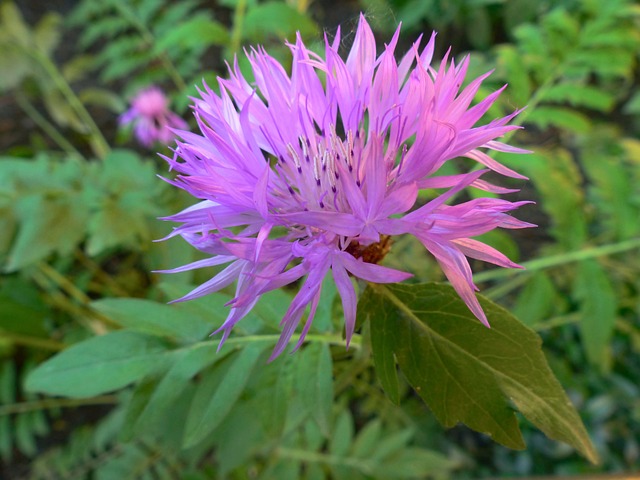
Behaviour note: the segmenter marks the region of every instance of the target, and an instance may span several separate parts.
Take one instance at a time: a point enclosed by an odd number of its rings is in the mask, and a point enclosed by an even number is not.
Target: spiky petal
[[[490,158],[483,150],[517,150],[494,140],[518,127],[507,125],[516,113],[481,126],[475,126],[499,95],[500,90],[472,107],[471,103],[486,74],[461,89],[469,62],[467,57],[459,65],[445,57],[438,69],[431,66],[435,34],[421,50],[419,39],[398,64],[394,53],[400,29],[378,56],[372,30],[361,16],[353,45],[345,62],[338,54],[339,32],[333,42],[325,41],[324,56],[309,51],[299,37],[290,47],[293,57],[291,75],[260,47],[247,53],[255,81],[250,84],[235,62],[227,79],[218,79],[220,94],[205,85],[193,107],[201,134],[183,132],[169,164],[178,174],[171,182],[203,201],[167,219],[182,224],[172,232],[212,257],[174,271],[228,263],[226,268],[182,299],[188,300],[236,283],[236,296],[230,303],[229,316],[219,329],[226,339],[234,325],[247,314],[263,294],[299,280],[302,284],[282,321],[283,333],[272,355],[276,356],[284,350],[308,309],[298,346],[310,327],[320,297],[323,279],[330,273],[342,298],[347,344],[354,331],[357,299],[351,277],[379,283],[404,281],[410,274],[377,265],[390,235],[413,234],[438,261],[447,277],[472,311],[485,325],[488,321],[476,299],[467,256],[507,267],[516,267],[503,254],[471,237],[499,228],[530,227],[507,214],[522,204],[488,197],[452,206],[444,203],[467,186],[502,194],[511,191],[480,179],[488,169],[515,178],[525,178]],[[469,157],[487,169],[456,176],[436,176],[443,163],[457,157]],[[422,206],[417,205],[418,191],[424,188],[449,188],[446,192]],[[383,251],[380,255],[363,254]]]

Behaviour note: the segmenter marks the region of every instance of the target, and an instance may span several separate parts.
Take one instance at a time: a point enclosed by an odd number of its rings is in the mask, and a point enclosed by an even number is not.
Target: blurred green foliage
[[[640,463],[640,200],[640,92],[637,81],[640,40],[640,7],[632,0],[540,0],[361,0],[367,18],[382,32],[391,32],[402,20],[405,46],[420,32],[439,31],[439,47],[453,44],[456,57],[466,49],[472,52],[472,74],[497,69],[480,90],[485,97],[506,82],[509,86],[489,115],[502,115],[527,105],[518,119],[527,129],[517,134],[516,143],[535,152],[527,157],[500,154],[500,160],[532,178],[520,198],[534,198],[539,205],[521,210],[542,228],[513,237],[498,232],[485,239],[528,266],[527,271],[482,271],[475,276],[485,293],[541,334],[553,370],[582,415],[604,463],[591,467],[566,445],[552,442],[523,421],[519,426],[529,449],[517,453],[489,442],[481,435],[459,427],[445,433],[401,376],[396,389],[402,408],[390,402],[376,383],[367,324],[348,352],[342,347],[340,309],[332,282],[327,282],[308,343],[296,354],[265,363],[291,295],[287,290],[271,293],[238,328],[218,354],[206,335],[224,319],[224,293],[179,305],[165,305],[201,280],[202,271],[160,278],[149,271],[196,261],[195,254],[180,241],[151,242],[170,233],[156,218],[182,209],[188,202],[156,177],[165,173],[155,156],[132,149],[126,134],[115,134],[115,116],[124,110],[126,97],[152,82],[166,87],[180,110],[203,78],[211,83],[225,68],[222,60],[259,41],[286,62],[283,38],[292,40],[298,29],[309,43],[320,42],[322,19],[330,18],[331,6],[303,1],[223,0],[211,7],[197,1],[137,0],[82,0],[64,20],[56,13],[45,13],[35,25],[28,25],[13,2],[0,3],[0,93],[10,95],[37,128],[0,156],[0,455],[8,478],[30,463],[24,478],[342,479],[559,475],[630,470]],[[418,272],[416,281],[440,279],[436,265],[408,238],[396,243],[387,264]],[[90,421],[75,420],[74,413],[94,412]],[[72,33],[80,40],[71,48],[65,43]]]

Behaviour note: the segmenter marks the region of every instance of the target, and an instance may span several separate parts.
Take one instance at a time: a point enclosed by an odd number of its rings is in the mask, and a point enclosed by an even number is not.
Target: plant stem
[[[548,320],[536,323],[530,326],[534,331],[542,331],[551,329],[557,327],[574,323],[580,322],[581,318],[580,312],[577,312],[566,315],[564,315],[551,318]]]
[[[57,130],[55,126],[46,119],[33,105],[20,89],[16,89],[16,100],[18,104],[37,126],[41,128],[58,146],[67,153],[71,155],[76,155],[80,158],[84,158],[82,154]]]
[[[96,156],[102,159],[109,153],[110,149],[109,145],[91,116],[51,59],[39,51],[28,51],[27,53],[33,57],[42,66],[53,82],[79,117],[89,129],[90,133],[90,142]]]
[[[25,413],[32,411],[42,410],[65,407],[74,407],[92,405],[115,404],[119,401],[117,395],[104,395],[96,397],[79,399],[75,398],[49,398],[0,406],[0,417],[5,415]]]
[[[581,250],[553,255],[536,259],[521,263],[526,270],[512,269],[496,269],[479,273],[473,276],[475,282],[482,282],[509,277],[521,273],[526,273],[546,269],[593,258],[610,255],[640,248],[640,238],[635,238],[617,243],[594,247],[586,248]]]
[[[351,467],[365,474],[373,474],[373,464],[362,459],[338,456],[297,449],[278,447],[275,451],[276,455],[283,458],[313,463],[319,463],[331,465]]]
[[[281,336],[277,334],[272,335],[251,335],[229,338],[225,343],[225,345],[233,345],[257,342],[271,342],[275,343]],[[345,341],[341,335],[331,335],[309,334],[305,336],[305,341],[310,342],[331,344],[334,345],[344,345]],[[362,344],[360,335],[354,334],[351,339],[350,346],[357,349],[361,348]],[[293,335],[289,343],[297,341],[300,337]],[[195,345],[210,345],[210,342],[201,342]]]
[[[83,291],[78,288],[68,279],[46,263],[40,261],[38,268],[43,275],[71,298],[82,305],[88,311],[87,315],[97,319],[100,323],[114,327],[120,328],[120,325],[109,318],[91,308],[91,300]],[[97,334],[105,333],[101,329],[97,329],[93,326],[89,327]]]
[[[243,29],[244,19],[246,11],[247,4],[247,0],[238,0],[234,13],[233,26],[229,46],[230,51],[231,49],[231,54],[235,54],[240,50]]]
[[[128,297],[129,293],[123,288],[96,263],[81,250],[77,248],[75,256],[82,264],[116,295],[123,297]]]
[[[67,347],[65,344],[51,339],[41,338],[0,330],[0,339],[4,339],[14,344],[15,344],[42,349],[56,351],[60,351]]]

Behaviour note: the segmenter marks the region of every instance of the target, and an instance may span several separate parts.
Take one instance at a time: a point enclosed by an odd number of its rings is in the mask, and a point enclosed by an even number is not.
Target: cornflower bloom
[[[155,142],[168,143],[174,140],[175,136],[171,129],[188,129],[188,124],[180,117],[168,109],[168,100],[160,88],[153,86],[138,92],[132,101],[131,108],[119,117],[119,122],[122,126],[133,122],[134,128],[134,135],[141,144],[150,148]]]
[[[469,106],[487,73],[460,90],[469,62],[467,57],[458,66],[446,54],[438,70],[431,66],[435,34],[421,51],[419,39],[399,63],[393,58],[400,28],[378,57],[372,31],[362,15],[346,62],[338,54],[340,31],[331,43],[325,38],[324,58],[308,50],[299,37],[290,48],[293,58],[291,75],[260,47],[247,52],[255,80],[252,84],[241,73],[236,60],[228,79],[218,79],[219,95],[205,85],[193,108],[201,133],[180,132],[173,158],[165,158],[178,177],[168,181],[202,201],[166,219],[181,223],[170,236],[178,235],[212,257],[164,272],[174,272],[225,264],[229,266],[179,300],[191,300],[237,283],[227,319],[214,333],[222,331],[222,345],[234,325],[250,312],[262,294],[304,278],[281,323],[283,330],[271,358],[281,354],[308,309],[297,347],[301,345],[313,319],[319,301],[323,280],[330,271],[342,300],[347,346],[354,332],[357,300],[350,275],[373,283],[401,282],[412,275],[377,264],[388,251],[391,235],[414,234],[439,263],[450,282],[479,320],[489,325],[474,293],[475,288],[467,256],[506,267],[518,267],[497,250],[471,238],[497,228],[519,228],[531,226],[506,214],[524,203],[483,197],[452,206],[444,203],[467,186],[495,193],[513,192],[489,183],[479,178],[489,169],[512,178],[526,178],[493,160],[481,149],[526,153],[494,140],[517,127],[507,124],[517,113],[474,127],[503,89],[498,90],[474,106]],[[447,160],[466,156],[488,168],[451,177],[434,175]],[[423,205],[416,205],[419,189],[448,188],[446,192]]]

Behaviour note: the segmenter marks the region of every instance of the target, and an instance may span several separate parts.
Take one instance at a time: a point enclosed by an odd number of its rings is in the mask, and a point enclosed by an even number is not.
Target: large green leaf
[[[224,364],[219,364],[222,368],[214,369],[204,376],[196,391],[187,420],[183,442],[185,448],[194,446],[206,438],[220,423],[232,409],[245,387],[260,355],[265,350],[266,344],[258,343],[245,346]]]
[[[440,422],[449,428],[461,421],[475,430],[489,434],[498,442],[512,448],[525,448],[514,410],[518,410],[549,437],[570,444],[591,461],[597,463],[598,457],[579,416],[551,371],[542,352],[540,338],[504,309],[481,297],[480,301],[492,325],[490,329],[483,326],[470,312],[451,286],[432,283],[417,285],[370,285],[360,301],[359,313],[370,320],[373,351],[376,369],[385,371],[380,377],[384,388],[393,390],[393,382],[397,382],[395,371],[390,368],[394,358],[415,390],[431,408]],[[379,336],[387,337],[381,342]]]
[[[63,351],[37,367],[27,378],[26,387],[27,391],[71,397],[89,397],[119,389],[141,378],[157,365],[166,352],[165,344],[158,338],[128,331],[117,331],[103,336],[98,336],[77,344]]]

